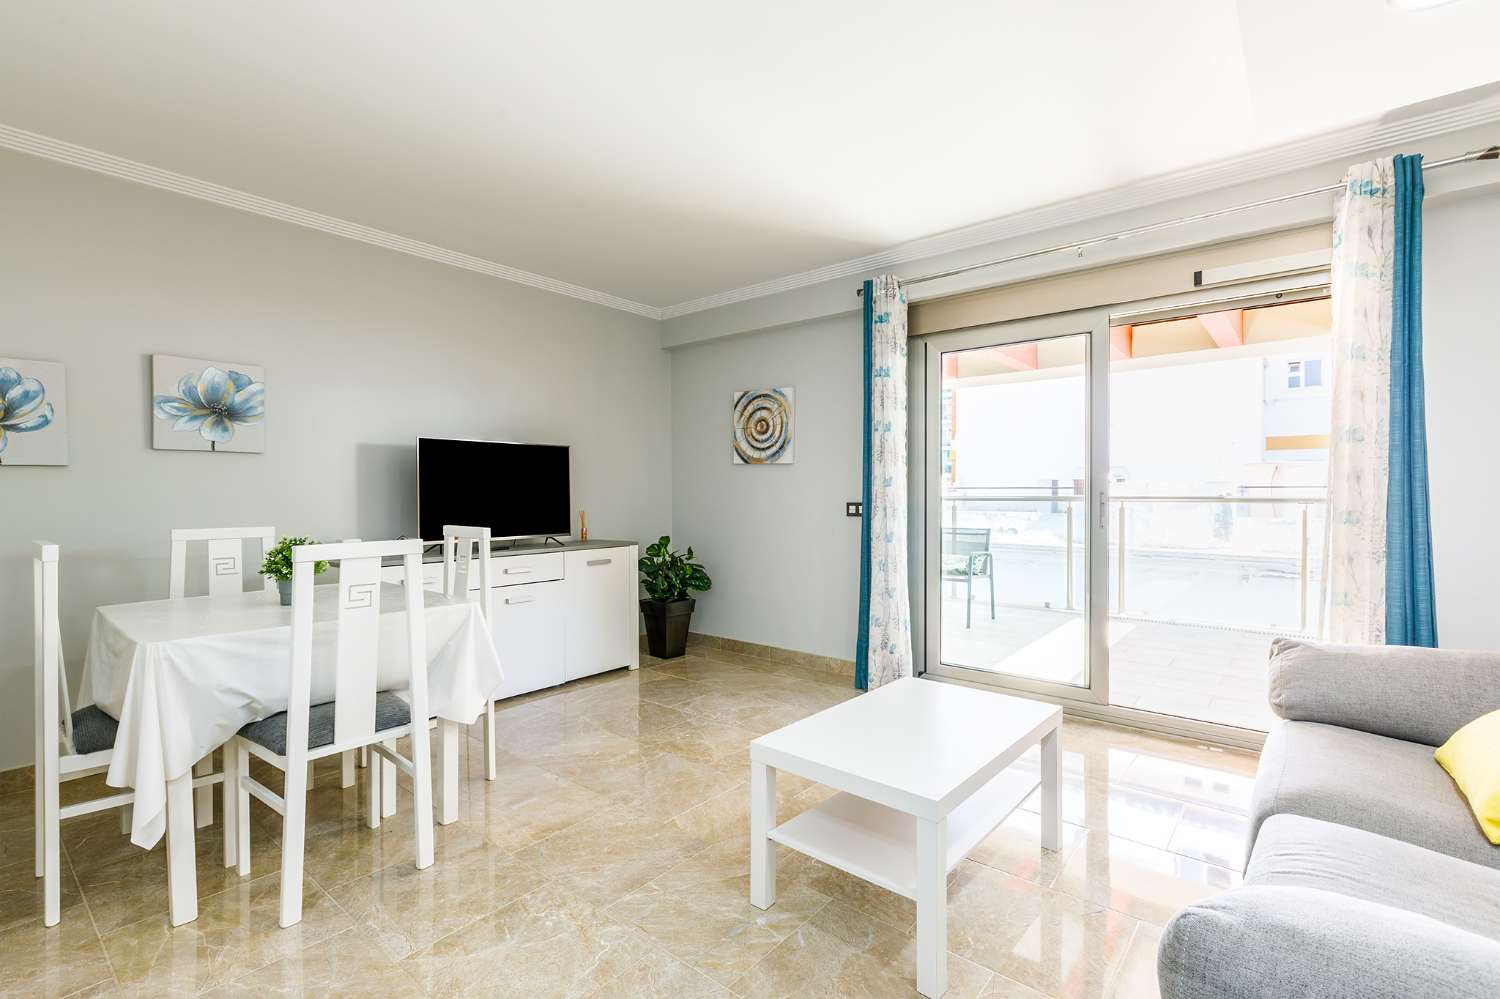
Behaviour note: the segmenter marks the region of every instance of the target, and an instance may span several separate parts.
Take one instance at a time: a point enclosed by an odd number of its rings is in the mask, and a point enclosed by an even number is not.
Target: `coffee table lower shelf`
[[[913,816],[842,791],[831,798],[766,832],[769,839],[910,899],[916,900],[916,820]],[[1039,774],[1014,767],[1002,772],[950,813],[947,820],[947,871],[951,871],[1040,785]]]

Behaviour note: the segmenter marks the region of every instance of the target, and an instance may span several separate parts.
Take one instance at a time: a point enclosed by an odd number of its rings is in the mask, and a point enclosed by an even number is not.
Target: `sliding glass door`
[[[1107,618],[1106,457],[1109,317],[1104,309],[936,335],[922,340],[925,379],[924,624],[925,663],[927,671],[1018,690],[1107,704]]]

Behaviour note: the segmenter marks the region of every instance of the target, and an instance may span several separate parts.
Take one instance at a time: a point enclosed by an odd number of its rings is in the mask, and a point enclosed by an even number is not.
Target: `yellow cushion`
[[[1435,759],[1450,775],[1466,798],[1484,834],[1491,843],[1500,846],[1500,709],[1484,715],[1462,727],[1441,747],[1436,750]]]

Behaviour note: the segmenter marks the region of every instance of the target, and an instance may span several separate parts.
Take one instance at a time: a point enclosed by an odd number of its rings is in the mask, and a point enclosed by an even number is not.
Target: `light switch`
[[[850,501],[846,503],[846,516],[852,518],[857,518],[862,517],[862,501]]]

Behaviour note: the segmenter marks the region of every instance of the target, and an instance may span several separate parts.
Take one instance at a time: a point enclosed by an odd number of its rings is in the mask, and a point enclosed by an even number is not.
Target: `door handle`
[[[1107,529],[1107,495],[1105,491],[1101,490],[1099,494],[1098,519],[1098,525],[1100,529]]]
[[[598,566],[611,564],[613,560],[612,558],[604,558],[600,559],[596,559],[587,561],[587,566]]]
[[[502,571],[503,574],[529,574],[535,571],[531,568],[504,568]]]
[[[522,604],[532,602],[536,599],[535,596],[527,596],[525,597],[509,597],[505,598],[505,603],[508,605]]]

